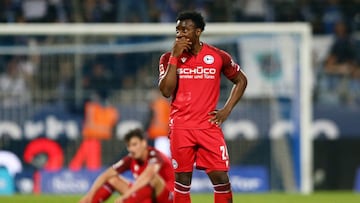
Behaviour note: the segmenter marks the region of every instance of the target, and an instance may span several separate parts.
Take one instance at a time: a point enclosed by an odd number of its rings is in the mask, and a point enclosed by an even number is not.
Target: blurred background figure
[[[19,62],[16,57],[11,57],[7,63],[4,72],[0,76],[0,99],[2,107],[19,107],[28,104],[30,101],[31,97],[25,77],[19,66]]]
[[[85,103],[85,110],[84,121],[82,131],[83,140],[82,141],[77,152],[72,160],[69,165],[70,170],[80,170],[84,166],[88,169],[92,170],[96,170],[100,169],[102,165],[102,161],[101,157],[102,153],[102,149],[101,142],[104,140],[110,140],[113,136],[115,129],[115,127],[119,119],[119,114],[116,108],[108,103],[107,99],[100,94],[95,91],[92,95],[90,100]]]
[[[346,103],[350,103],[354,102],[352,97],[350,93],[351,89],[350,86],[350,82],[352,79],[352,73],[357,69],[356,49],[355,42],[345,22],[339,21],[335,24],[334,31],[334,39],[324,64],[324,77],[326,77],[328,90],[334,92],[337,98],[333,98],[339,102]]]
[[[146,125],[149,140],[152,145],[157,149],[162,152],[169,157],[171,156],[168,136],[169,132],[169,125],[170,105],[169,101],[161,95],[159,90],[156,88],[149,91],[150,103],[150,110],[148,123]]]

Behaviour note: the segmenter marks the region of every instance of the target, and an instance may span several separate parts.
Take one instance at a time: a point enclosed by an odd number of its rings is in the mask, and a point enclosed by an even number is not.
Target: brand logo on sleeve
[[[185,63],[187,59],[186,57],[183,57],[180,59],[182,63]]]

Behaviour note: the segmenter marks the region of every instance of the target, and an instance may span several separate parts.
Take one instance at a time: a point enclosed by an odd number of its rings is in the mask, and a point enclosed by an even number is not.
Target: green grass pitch
[[[355,193],[350,191],[348,192],[327,192],[315,193],[311,195],[290,194],[278,193],[249,194],[234,194],[233,202],[236,203],[360,203],[360,193]],[[12,196],[0,196],[0,203],[74,203],[78,202],[81,196],[72,196],[50,195],[16,195]],[[192,203],[213,203],[213,198],[212,194],[192,194]],[[112,195],[114,196],[105,203],[112,203],[117,195]]]

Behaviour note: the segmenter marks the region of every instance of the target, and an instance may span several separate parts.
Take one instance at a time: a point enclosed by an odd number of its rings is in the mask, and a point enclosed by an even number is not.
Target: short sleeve
[[[162,165],[164,161],[161,155],[159,154],[161,153],[153,149],[151,150],[150,150],[149,154],[149,158],[148,163],[151,164],[158,164]]]
[[[160,57],[159,66],[159,80],[160,80],[164,77],[166,70],[168,66],[168,61],[170,56],[170,52],[168,52],[164,54]]]
[[[118,173],[122,173],[128,170],[130,170],[131,161],[131,157],[130,156],[126,156],[120,160],[114,164],[113,163],[112,168],[118,172]]]
[[[234,61],[230,55],[226,52],[221,50],[220,53],[221,56],[223,61],[222,71],[225,76],[230,80],[234,78],[239,74],[240,70],[240,66],[236,63]]]

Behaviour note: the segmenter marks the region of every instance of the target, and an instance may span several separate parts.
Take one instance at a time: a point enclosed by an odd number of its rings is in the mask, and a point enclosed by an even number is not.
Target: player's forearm
[[[158,170],[158,167],[154,165],[155,166],[148,166],[144,171],[136,180],[133,185],[129,188],[129,190],[125,192],[124,196],[128,197],[129,196],[133,193],[137,191],[147,185],[150,184],[151,181],[154,177]]]
[[[247,86],[247,77],[241,72],[235,81],[234,81],[235,83],[230,93],[230,95],[224,106],[224,109],[231,111],[242,97],[244,93]]]
[[[168,98],[172,95],[176,88],[177,82],[176,67],[177,69],[176,65],[169,64],[169,65],[164,76],[159,82],[159,88],[161,92],[164,97]]]

